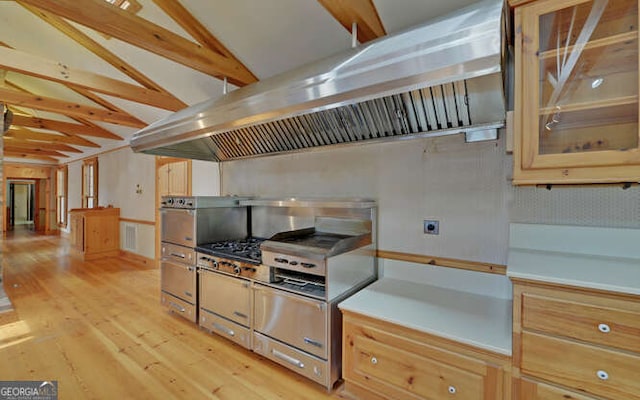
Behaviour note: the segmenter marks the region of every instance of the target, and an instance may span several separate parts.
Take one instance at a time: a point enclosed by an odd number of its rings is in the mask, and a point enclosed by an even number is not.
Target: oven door
[[[184,209],[161,209],[161,241],[168,242],[189,247],[196,247],[196,211]]]
[[[325,302],[312,299],[263,285],[254,284],[254,330],[326,360],[328,356],[327,307]]]
[[[178,263],[168,260],[161,260],[161,290],[192,304],[196,303],[197,296],[196,289],[196,275],[195,266],[191,266]]]
[[[249,281],[239,278],[227,276],[216,272],[212,272],[202,268],[198,270],[200,275],[199,280],[200,284],[199,303],[200,308],[211,312],[242,325],[246,327],[250,327],[251,305],[251,291]]]

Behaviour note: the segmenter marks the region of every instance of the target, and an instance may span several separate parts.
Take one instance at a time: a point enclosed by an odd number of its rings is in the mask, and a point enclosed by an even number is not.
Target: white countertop
[[[382,278],[339,304],[340,309],[364,315],[487,350],[504,355],[511,355],[512,342],[512,300],[491,297],[434,286],[389,278]]]
[[[634,229],[524,224],[510,224],[510,244],[507,273],[510,278],[519,278],[631,294],[640,295],[640,230]]]

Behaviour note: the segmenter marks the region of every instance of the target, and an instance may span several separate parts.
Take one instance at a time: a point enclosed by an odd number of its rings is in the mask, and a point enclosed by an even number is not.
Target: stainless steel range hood
[[[505,51],[505,13],[503,0],[485,0],[446,16],[391,36],[385,37],[307,66],[247,86],[215,99],[183,109],[135,133],[130,144],[134,151],[155,154],[205,160],[222,161],[289,152],[368,142],[465,133],[467,141],[497,139],[497,128],[503,127],[505,118],[505,101],[503,71]]]

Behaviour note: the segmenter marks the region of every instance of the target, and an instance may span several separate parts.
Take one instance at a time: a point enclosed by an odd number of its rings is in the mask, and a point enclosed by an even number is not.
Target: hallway
[[[167,313],[159,304],[160,270],[135,264],[120,258],[113,258],[84,262],[68,255],[69,245],[64,237],[40,235],[21,229],[8,233],[2,244],[5,288],[16,310],[0,314],[0,376],[4,380],[58,380],[60,399],[248,399],[305,399],[330,398],[322,388],[268,361],[225,340],[209,334],[187,321]]]

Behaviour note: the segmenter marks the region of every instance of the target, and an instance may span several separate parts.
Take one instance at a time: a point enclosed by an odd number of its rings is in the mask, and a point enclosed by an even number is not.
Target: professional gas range
[[[199,279],[199,325],[209,331],[227,338],[293,370],[331,389],[340,376],[341,320],[337,305],[339,301],[375,279],[371,241],[370,226],[361,227],[361,222],[331,218],[318,218],[315,227],[283,232],[266,239],[253,237],[235,240],[228,240],[200,245],[195,248]],[[350,234],[322,231],[328,226],[341,226]]]

